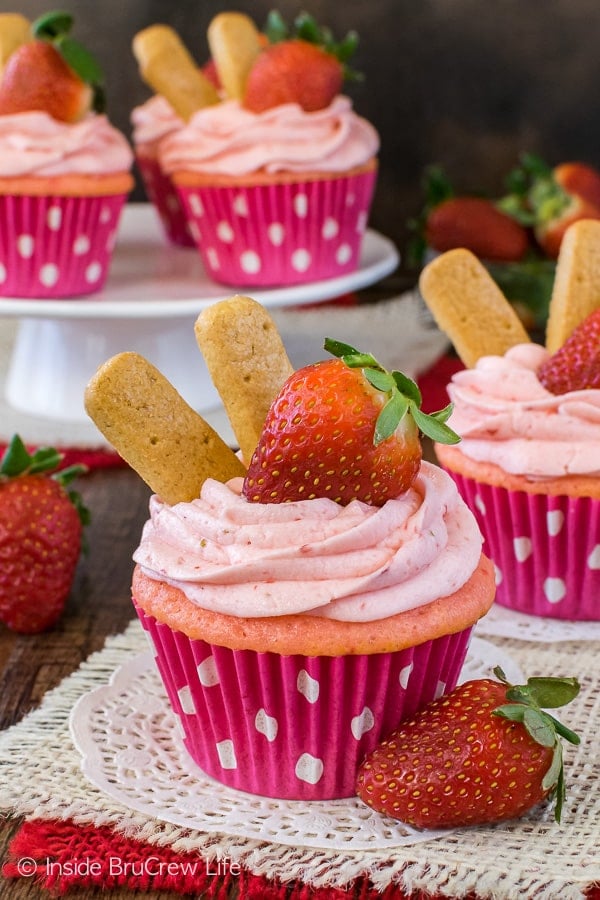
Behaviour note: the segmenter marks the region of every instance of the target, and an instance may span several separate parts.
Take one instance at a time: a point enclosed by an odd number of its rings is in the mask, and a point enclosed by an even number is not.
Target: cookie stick
[[[268,410],[284,382],[294,372],[273,319],[261,304],[247,296],[236,295],[211,305],[201,312],[195,323],[195,336],[217,390],[222,400],[245,462],[249,463],[260,436]]]
[[[247,76],[256,58],[261,50],[261,36],[254,23],[247,15],[237,12],[224,12],[215,16],[208,25],[207,36],[210,52],[223,87],[227,97],[240,100],[243,98]]]
[[[528,334],[514,310],[483,265],[472,252],[462,248],[448,251],[430,262],[422,271],[419,282],[420,291],[440,329],[447,334],[464,365],[472,368],[479,358],[486,355],[502,355],[512,346],[530,341]]]
[[[225,482],[230,478],[245,475],[245,468],[235,454],[218,435],[183,399],[167,379],[145,358],[134,352],[124,352],[112,357],[99,368],[87,386],[84,399],[87,413],[110,443],[152,489],[169,505],[198,498],[203,483],[209,477]]]
[[[546,328],[546,347],[552,354],[562,346],[575,328],[593,311],[600,306],[600,221],[582,219],[569,226],[565,233],[561,243]]]
[[[10,55],[20,46],[28,41],[32,40],[31,27],[29,20],[19,13],[0,13],[0,77]]]
[[[156,24],[139,32],[133,37],[132,50],[139,64],[141,77],[155,91],[166,99],[181,118],[187,122],[198,109],[220,102],[216,89],[210,80],[203,74],[175,31],[167,25]]]

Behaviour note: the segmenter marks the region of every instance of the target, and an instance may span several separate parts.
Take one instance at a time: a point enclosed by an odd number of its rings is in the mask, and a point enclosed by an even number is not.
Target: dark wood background
[[[132,107],[150,96],[140,79],[130,47],[133,34],[152,23],[165,22],[176,28],[200,63],[207,58],[206,27],[215,13],[229,9],[245,10],[261,27],[270,9],[276,6],[289,21],[306,8],[341,36],[351,28],[358,30],[361,39],[354,66],[365,74],[364,82],[348,86],[357,111],[370,119],[381,133],[381,171],[370,225],[391,237],[402,251],[406,240],[406,220],[420,211],[422,196],[420,182],[424,167],[435,162],[443,165],[458,189],[502,193],[504,178],[523,150],[538,153],[554,163],[575,157],[600,165],[600,93],[597,88],[600,5],[596,0],[347,0],[308,0],[304,2],[260,0],[173,0],[73,0],[62,5],[76,15],[75,35],[97,55],[106,72],[109,115],[115,124],[130,135],[129,115]],[[32,19],[53,6],[45,0],[21,0],[17,5],[3,0],[2,9],[17,8]],[[143,197],[138,186],[136,199]]]

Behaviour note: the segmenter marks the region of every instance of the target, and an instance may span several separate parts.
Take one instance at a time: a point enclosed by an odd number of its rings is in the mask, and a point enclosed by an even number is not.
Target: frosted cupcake
[[[222,54],[213,29],[223,23],[223,14],[210,24],[209,39],[225,95],[222,102],[196,111],[182,129],[163,141],[160,150],[160,162],[177,186],[208,275],[224,284],[260,286],[289,285],[344,275],[357,269],[375,187],[379,136],[372,125],[354,112],[350,99],[341,93],[345,68],[333,51],[347,58],[354,40],[332,46],[315,25],[316,44],[309,41],[303,18],[294,32],[278,31],[283,39],[265,46],[256,39],[256,52],[233,93],[226,91],[230,80],[225,69],[236,53]]]
[[[480,359],[474,368],[456,373],[447,389],[455,408],[450,423],[463,436],[459,447],[437,447],[438,458],[451,474],[476,517],[486,540],[486,551],[496,563],[497,603],[521,612],[555,618],[577,620],[600,620],[600,389],[579,390],[553,395],[540,382],[537,373],[550,356],[546,349],[533,343],[514,346],[502,357],[491,356]]]
[[[183,126],[184,122],[175,112],[166,99],[160,95],[155,95],[144,103],[134,108],[131,114],[132,130],[132,139],[137,167],[142,178],[147,196],[156,210],[167,239],[176,245],[195,248],[196,244],[189,230],[186,217],[177,190],[170,177],[163,172],[158,156],[158,150],[161,140]]]
[[[427,416],[419,410],[418,388],[398,373],[385,373],[371,357],[360,355],[370,377],[343,356],[291,373],[282,384],[273,373],[282,371],[271,321],[261,304],[238,296],[205,310],[195,328],[209,368],[235,400],[251,385],[261,401],[262,432],[247,469],[226,447],[228,463],[245,473],[224,479],[205,478],[197,496],[193,481],[184,486],[179,461],[187,482],[193,465],[184,443],[190,415],[157,375],[129,353],[106,364],[87,389],[87,408],[100,428],[154,488],[150,514],[134,557],[133,598],[140,620],[150,636],[169,699],[179,717],[189,755],[204,772],[228,786],[264,796],[313,800],[354,796],[356,772],[363,758],[400,720],[457,683],[473,626],[492,605],[495,589],[491,562],[482,555],[482,538],[474,518],[446,472],[422,460],[418,427],[454,439],[444,422],[448,411]],[[256,420],[256,406],[230,414],[236,436],[248,435]],[[156,446],[170,463],[171,472],[157,478]],[[215,457],[215,435],[208,430],[202,442]],[[149,385],[162,399],[149,401]],[[376,420],[385,433],[373,437]],[[394,397],[381,420],[378,415]]]
[[[485,550],[496,566],[497,603],[525,614],[569,620],[600,621],[600,379],[596,356],[600,323],[600,312],[594,311],[597,277],[590,277],[589,250],[595,260],[600,240],[600,225],[586,222],[567,231],[558,266],[549,319],[552,349],[531,342],[516,328],[507,303],[477,261],[466,251],[453,251],[429,265],[421,280],[422,293],[445,331],[455,340],[467,368],[453,375],[447,391],[455,408],[449,421],[462,437],[460,446],[436,446],[437,457],[450,474],[476,517],[485,539]]]
[[[11,53],[0,80],[0,292],[3,296],[44,298],[81,296],[100,291],[107,277],[122,207],[134,183],[130,172],[133,156],[125,137],[111,125],[105,115],[91,111],[98,93],[94,88],[98,73],[94,62],[84,57],[85,80],[65,61],[54,45],[55,37],[65,36],[73,23],[69,14],[53,13],[33,24],[34,39],[25,41]]]

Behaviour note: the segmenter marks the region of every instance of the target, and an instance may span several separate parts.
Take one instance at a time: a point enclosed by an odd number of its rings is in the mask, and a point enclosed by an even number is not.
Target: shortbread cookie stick
[[[269,408],[287,377],[294,371],[274,321],[262,305],[249,297],[236,295],[207,307],[198,317],[195,326],[196,339],[216,388],[222,400],[244,460],[248,464],[257,445]]]
[[[101,366],[88,384],[85,393],[85,410],[109,442],[151,488],[169,505],[199,497],[202,484],[209,477],[224,482],[233,477],[245,475],[245,468],[235,454],[218,435],[184,400],[158,369],[137,353],[127,352],[114,356]]]
[[[29,20],[19,13],[0,13],[0,76],[9,57],[17,48],[28,41],[32,40],[31,28]]]
[[[566,231],[562,240],[558,259],[546,330],[546,347],[552,354],[562,346],[576,327],[593,311],[600,306],[600,221],[592,220],[581,220],[572,224]]]
[[[141,77],[155,92],[164,96],[179,116],[186,122],[199,109],[219,102],[219,97],[216,89],[210,80],[203,74],[175,31],[167,25],[156,24],[139,32],[133,37],[132,48],[139,65]]]
[[[483,265],[472,252],[462,248],[448,251],[435,259],[425,267],[420,276],[419,285],[420,291],[440,329],[446,333],[466,367],[473,367],[479,358],[486,355],[503,355],[507,349],[519,343],[529,342],[530,338],[516,313]]]
[[[244,95],[247,76],[261,49],[261,36],[253,21],[246,14],[235,12],[224,12],[215,16],[208,26],[207,35],[210,52],[223,88],[228,98],[241,100]]]

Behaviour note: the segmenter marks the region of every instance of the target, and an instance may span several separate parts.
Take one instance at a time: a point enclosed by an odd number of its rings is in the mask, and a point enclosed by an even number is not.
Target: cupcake
[[[485,539],[485,550],[496,566],[497,603],[518,612],[557,619],[600,621],[600,385],[596,361],[588,372],[574,373],[575,362],[585,358],[586,349],[598,344],[598,314],[591,313],[556,352],[530,341],[518,341],[500,352],[488,352],[483,339],[480,357],[467,363],[467,368],[454,374],[447,389],[454,408],[449,422],[462,438],[459,446],[435,446],[438,460],[451,475],[478,522]],[[469,295],[475,269],[468,269],[459,255],[460,271],[455,265],[457,257],[442,260],[444,282]],[[438,294],[435,271],[430,271],[421,283],[425,298],[435,310]],[[485,332],[506,333],[504,324],[499,320],[479,323]],[[550,309],[556,314],[561,288],[558,277]],[[576,232],[570,235],[561,260],[564,269]],[[578,269],[582,285],[586,280],[583,269]],[[469,320],[463,308],[463,324]]]
[[[48,298],[82,296],[100,291],[107,277],[122,207],[134,182],[130,173],[133,156],[125,137],[112,126],[104,114],[92,110],[100,96],[96,63],[82,51],[77,63],[81,76],[62,57],[57,47],[73,25],[69,14],[55,13],[42,18],[32,25],[33,39],[21,43],[9,57],[0,82],[0,294],[11,297]]]
[[[379,136],[372,125],[354,112],[350,98],[340,93],[346,66],[335,54],[346,60],[353,40],[333,45],[314,22],[308,30],[304,16],[293,33],[279,27],[280,40],[263,45],[257,35],[254,39],[255,55],[241,54],[245,62],[243,75],[231,89],[228,68],[238,58],[234,50],[241,35],[227,31],[228,14],[220,14],[209,26],[209,42],[224,94],[222,101],[197,110],[183,128],[162,141],[159,153],[161,164],[176,184],[208,275],[222,284],[264,287],[297,284],[344,275],[357,270],[375,185]],[[318,43],[310,43],[309,33]]]
[[[173,244],[185,247],[195,247],[196,243],[189,230],[185,213],[176,188],[171,179],[162,169],[158,157],[158,149],[161,141],[165,136],[174,132],[184,124],[174,111],[166,99],[160,95],[155,95],[144,103],[134,108],[131,114],[131,121],[133,126],[132,137],[136,163],[148,198],[156,210],[166,237]]]
[[[291,374],[267,411],[263,434],[245,474],[223,481],[206,477],[197,498],[168,503],[161,498],[161,480],[155,480],[149,518],[134,556],[133,602],[151,641],[170,702],[179,718],[190,757],[206,774],[233,788],[268,797],[317,800],[354,796],[356,773],[364,756],[401,720],[457,683],[473,625],[488,611],[494,596],[493,568],[481,551],[482,539],[474,519],[446,472],[421,460],[417,429],[409,413],[376,448],[373,442],[374,415],[385,401],[358,370],[336,358]],[[124,435],[119,451],[138,462],[138,471],[145,477],[144,453],[128,453],[127,443],[139,432],[136,421],[129,427],[107,427],[106,408],[115,409],[130,378],[124,360],[107,363],[87,388],[87,409],[105,433]],[[259,343],[268,316],[257,303],[251,324],[247,316],[245,358],[251,358],[255,337]],[[340,381],[354,393],[369,421],[359,424],[355,406],[344,409],[335,392]],[[320,402],[320,379],[336,435],[314,411]],[[171,435],[178,413],[172,400],[168,428],[152,422],[152,433]],[[284,413],[293,395],[296,414],[305,423],[299,430]],[[240,297],[219,306],[236,321]],[[269,381],[271,368],[255,372],[256,381]],[[247,374],[231,371],[230,390]],[[331,447],[341,435],[346,454]],[[401,444],[404,462],[391,463]],[[343,464],[355,459],[350,480]],[[137,405],[134,400],[123,413],[128,419]],[[414,412],[426,429],[431,418]],[[363,442],[368,461],[358,462]],[[224,348],[222,363],[231,358],[230,348]],[[418,409],[411,392],[410,411]],[[139,416],[148,418],[148,404]]]

